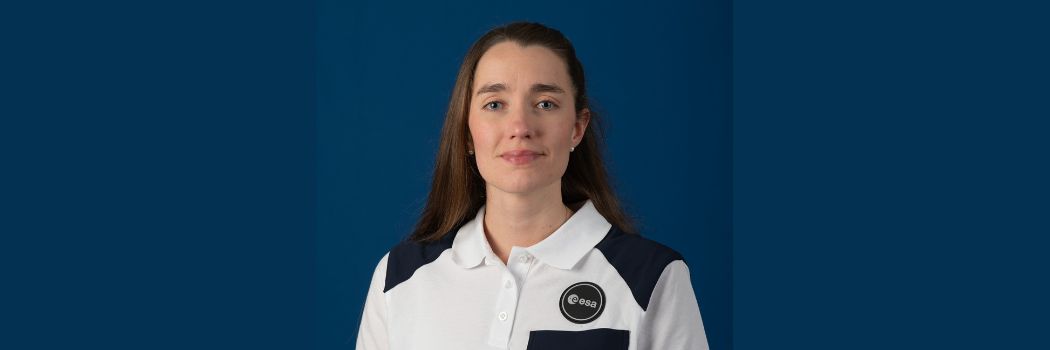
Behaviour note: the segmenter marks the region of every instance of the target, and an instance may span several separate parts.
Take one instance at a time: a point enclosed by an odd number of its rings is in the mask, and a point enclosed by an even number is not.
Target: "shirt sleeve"
[[[388,323],[387,300],[384,292],[387,262],[389,254],[387,254],[380,261],[375,269],[367,294],[357,338],[356,345],[356,350],[389,350],[388,333]]]
[[[709,348],[697,301],[691,284],[689,270],[684,261],[676,260],[667,265],[661,275],[654,289],[647,309],[640,324],[638,336],[638,350],[673,349],[707,350]]]

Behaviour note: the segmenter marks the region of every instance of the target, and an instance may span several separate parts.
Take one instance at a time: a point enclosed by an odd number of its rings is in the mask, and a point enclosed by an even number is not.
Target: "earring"
[[[468,150],[467,154],[468,153],[470,155],[474,155],[474,150]]]
[[[570,152],[573,152],[575,147],[570,147]]]

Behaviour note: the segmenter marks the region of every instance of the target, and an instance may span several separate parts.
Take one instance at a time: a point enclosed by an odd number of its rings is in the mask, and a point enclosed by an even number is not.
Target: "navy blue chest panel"
[[[600,251],[613,266],[628,285],[638,304],[643,310],[647,310],[648,304],[656,284],[666,267],[675,260],[685,260],[679,253],[666,246],[638,235],[627,234],[613,227],[603,240],[597,244],[596,248]]]
[[[388,256],[384,293],[410,278],[417,269],[436,260],[444,250],[451,248],[453,240],[456,235],[457,231],[453,231],[437,241],[426,243],[420,243],[404,241],[392,248]]]
[[[528,350],[538,349],[543,350],[569,349],[574,350],[627,350],[629,346],[630,332],[626,330],[601,328],[579,331],[567,331],[539,330],[531,331],[527,345]]]

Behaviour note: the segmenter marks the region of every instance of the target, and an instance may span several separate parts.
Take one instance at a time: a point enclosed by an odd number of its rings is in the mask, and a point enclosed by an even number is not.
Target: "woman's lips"
[[[512,164],[517,165],[523,165],[531,163],[531,162],[542,155],[538,153],[530,151],[513,151],[505,153],[500,157]]]

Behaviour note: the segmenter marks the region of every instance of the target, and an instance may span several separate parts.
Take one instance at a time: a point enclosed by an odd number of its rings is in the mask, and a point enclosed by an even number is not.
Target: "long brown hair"
[[[470,220],[485,203],[485,183],[479,172],[475,159],[467,154],[471,141],[467,121],[472,92],[474,74],[478,61],[487,50],[498,43],[511,41],[523,46],[538,45],[550,49],[566,62],[574,90],[575,107],[578,119],[583,108],[591,108],[590,121],[581,143],[570,154],[569,162],[561,183],[562,201],[575,211],[587,199],[591,199],[595,207],[612,225],[627,233],[635,233],[632,222],[622,209],[609,181],[601,154],[603,148],[601,122],[588,101],[583,68],[570,41],[558,30],[536,23],[516,22],[492,29],[477,40],[467,52],[460,68],[451,96],[442,131],[430,193],[419,221],[409,239],[416,242],[434,241],[440,239]]]

